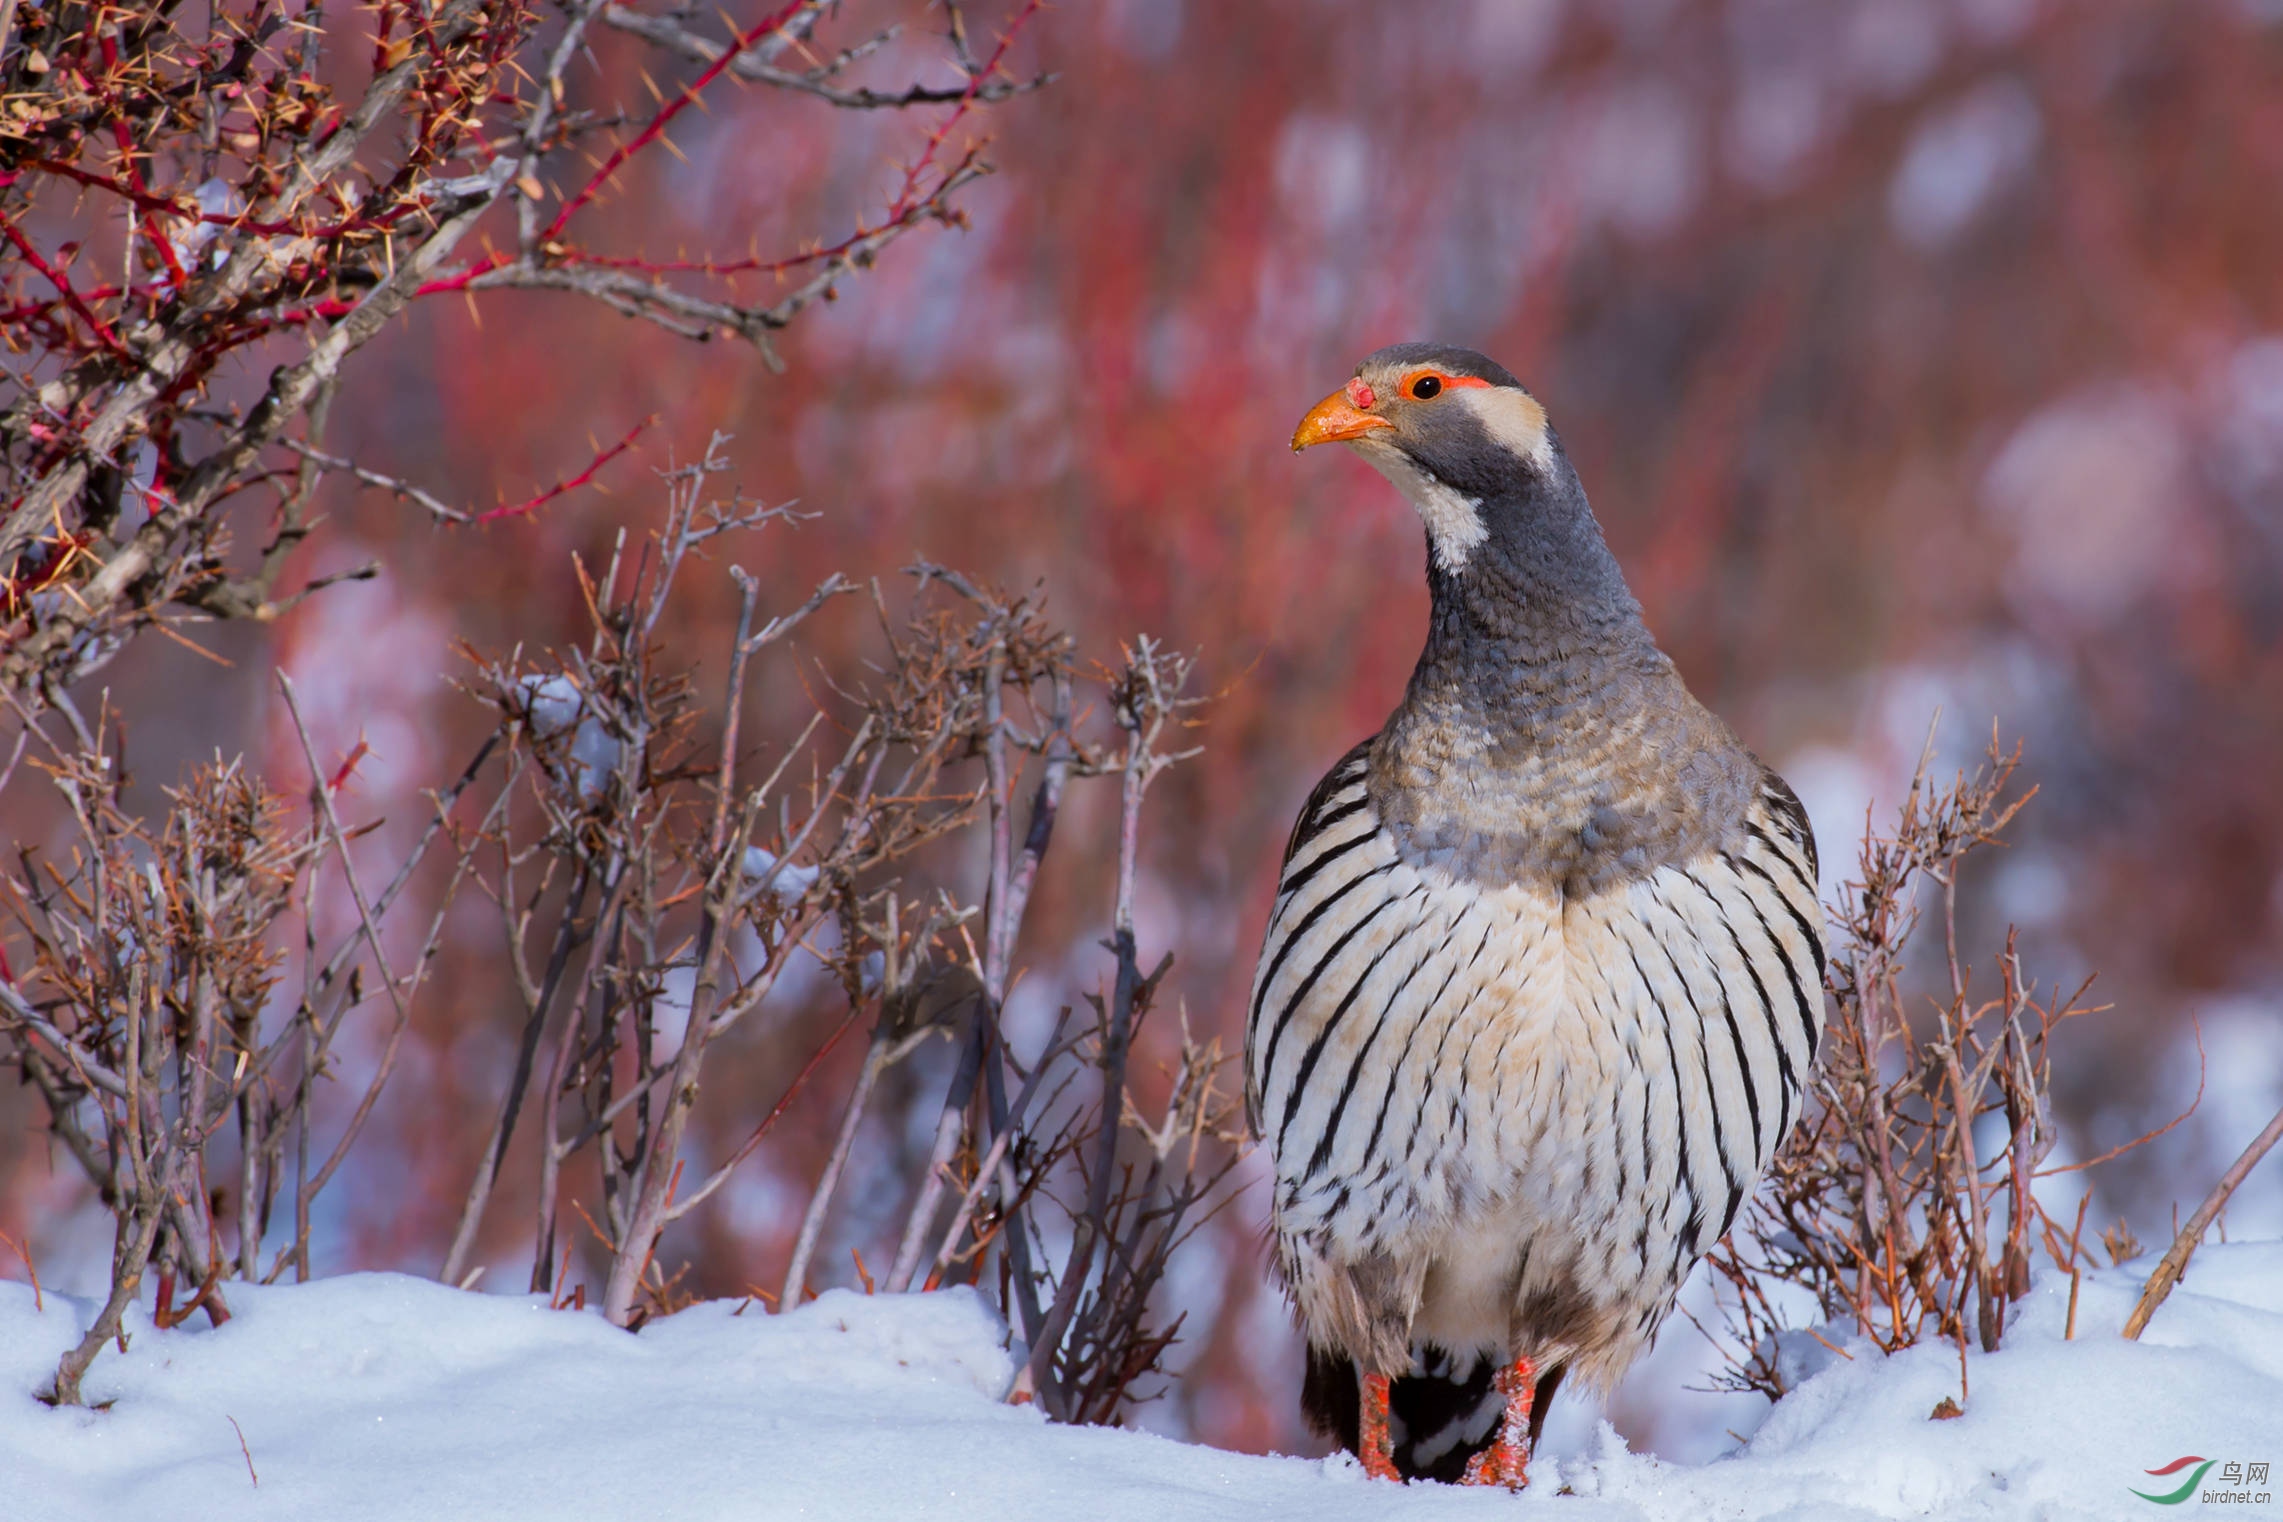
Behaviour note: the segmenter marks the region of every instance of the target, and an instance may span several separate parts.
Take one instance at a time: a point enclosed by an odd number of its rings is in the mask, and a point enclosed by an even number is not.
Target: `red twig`
[[[135,145],[125,114],[114,114],[111,123],[113,140],[134,198],[139,200],[148,194],[144,180],[135,162]],[[188,280],[167,236],[154,228],[150,237],[157,246],[173,287],[179,290]],[[115,71],[118,65],[117,39],[109,30],[99,34],[99,45],[106,68]],[[140,220],[130,213],[130,228]]]
[[[121,359],[131,361],[132,357],[107,323],[93,312],[61,271],[47,262],[20,230],[13,220],[0,225],[26,261],[55,287],[74,311],[92,330],[105,346]]]
[[[357,766],[370,751],[368,741],[361,736],[326,783],[328,792],[338,793],[352,776]]]
[[[748,1156],[766,1137],[820,1065],[838,1045],[845,1034],[854,1024],[863,1006],[852,1005],[848,1013],[790,1082],[782,1096],[740,1146],[723,1164],[717,1175],[724,1174]]]
[[[637,438],[658,420],[654,414],[640,422],[620,441],[596,455],[586,468],[579,473],[518,504],[500,506],[476,516],[474,522],[484,524],[525,515],[566,493],[590,483],[603,466],[630,449]]]
[[[235,232],[326,241],[357,232],[386,232],[413,211],[423,209],[426,204],[415,199],[376,214],[348,217],[336,223],[311,225],[294,220],[270,221],[253,219],[248,212],[206,212],[198,205],[147,190],[139,181],[125,182],[61,161],[45,158],[28,158],[23,165],[118,197],[140,211],[223,228]],[[168,263],[180,273],[169,248]],[[330,196],[330,187],[319,187]]]
[[[970,112],[983,85],[999,68],[1019,31],[1043,5],[1044,0],[1030,0],[1006,26],[989,58],[971,75],[968,85],[958,101],[929,136],[919,156],[907,170],[902,186],[885,217],[891,224],[906,215],[921,198],[917,194],[919,184],[951,130]]]
[[[537,240],[543,245],[557,239],[571,217],[594,197],[628,160],[662,136],[669,124],[741,55],[761,39],[782,27],[802,7],[801,0],[795,0],[770,14],[750,30],[735,33],[720,55],[673,99],[664,102],[640,132],[614,150],[582,188],[564,202]]]

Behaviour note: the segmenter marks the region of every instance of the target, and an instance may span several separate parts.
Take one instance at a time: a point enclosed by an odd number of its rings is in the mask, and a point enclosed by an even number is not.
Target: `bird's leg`
[[[1505,1404],[1493,1443],[1470,1459],[1460,1483],[1478,1485],[1502,1485],[1511,1490],[1520,1490],[1525,1485],[1537,1372],[1532,1359],[1523,1356],[1495,1373],[1493,1381]]]
[[[1359,1441],[1359,1457],[1368,1475],[1374,1478],[1400,1481],[1400,1477],[1393,1462],[1389,1418],[1390,1378],[1386,1374],[1366,1373],[1362,1377]]]

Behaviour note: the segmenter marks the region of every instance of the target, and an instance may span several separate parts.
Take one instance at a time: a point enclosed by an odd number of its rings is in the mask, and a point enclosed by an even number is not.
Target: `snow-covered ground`
[[[634,1519],[915,1518],[1143,1522],[1212,1518],[1378,1519],[1502,1515],[1608,1519],[1935,1517],[2066,1519],[2179,1515],[2134,1496],[2173,1490],[2211,1459],[2195,1495],[2240,1491],[2233,1514],[2282,1517],[2283,1391],[2283,1243],[2207,1246],[2138,1346],[2115,1337],[2141,1277],[2128,1267],[2085,1280],[2074,1342],[2062,1338],[2068,1282],[2042,1281],[2005,1350],[1971,1359],[1965,1416],[1928,1420],[1961,1372],[1952,1349],[1836,1360],[1779,1405],[1740,1453],[1694,1468],[1629,1453],[1605,1425],[1579,1452],[1543,1454],[1525,1497],[1367,1481],[1353,1461],[1239,1456],[1132,1431],[1060,1428],[998,1401],[1012,1370],[1002,1328],[969,1292],[877,1299],[836,1290],[786,1318],[704,1304],[627,1336],[588,1314],[391,1275],[352,1275],[292,1288],[231,1290],[237,1317],[220,1329],[135,1330],[127,1354],[105,1351],[86,1383],[102,1410],[52,1410],[32,1398],[93,1307],[87,1302],[0,1283],[0,1517],[31,1522],[228,1519]],[[2267,1482],[2229,1483],[2227,1464],[2269,1466]],[[2190,1455],[2198,1461],[2159,1479],[2146,1474]]]

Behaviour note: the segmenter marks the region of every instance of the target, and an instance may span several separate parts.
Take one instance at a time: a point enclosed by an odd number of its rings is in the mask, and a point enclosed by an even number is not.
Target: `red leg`
[[[1362,1377],[1359,1456],[1368,1474],[1374,1478],[1399,1481],[1401,1477],[1394,1466],[1389,1428],[1389,1376],[1373,1373]]]
[[[1502,1485],[1512,1491],[1524,1488],[1529,1451],[1529,1435],[1537,1375],[1534,1362],[1525,1356],[1494,1374],[1494,1386],[1505,1399],[1504,1411],[1493,1444],[1471,1459],[1460,1483],[1478,1485]]]

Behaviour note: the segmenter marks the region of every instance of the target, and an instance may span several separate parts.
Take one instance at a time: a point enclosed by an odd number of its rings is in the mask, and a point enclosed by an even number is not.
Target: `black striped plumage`
[[[1339,431],[1417,503],[1429,529],[1433,620],[1418,670],[1389,725],[1341,758],[1310,795],[1290,836],[1246,1020],[1247,1110],[1275,1165],[1272,1213],[1280,1266],[1311,1344],[1308,1405],[1353,1447],[1353,1370],[1393,1375],[1389,1429],[1400,1472],[1448,1479],[1492,1438],[1492,1370],[1528,1356],[1545,1397],[1568,1371],[1605,1386],[1648,1344],[1694,1260],[1725,1231],[1797,1114],[1821,1029],[1821,927],[1813,839],[1796,796],[1691,698],[1646,632],[1543,415],[1505,373],[1477,356],[1413,346],[1373,356],[1351,386]],[[1404,402],[1418,373],[1442,375],[1435,401]]]

